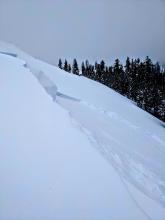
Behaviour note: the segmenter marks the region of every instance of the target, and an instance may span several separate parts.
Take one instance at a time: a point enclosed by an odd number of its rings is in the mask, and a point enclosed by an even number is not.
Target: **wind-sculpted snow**
[[[0,51],[0,54],[9,55],[7,56],[17,57],[17,54],[15,53],[3,52]]]
[[[85,218],[87,220],[100,220],[104,219],[123,220],[123,215],[125,219],[146,220],[146,215],[140,211],[132,201],[127,191],[116,173],[97,152],[92,148],[87,136],[72,124],[73,121],[67,111],[60,107],[57,103],[52,101],[29,69],[25,68],[25,62],[20,60],[0,55],[0,98],[1,102],[0,115],[0,132],[1,136],[0,141],[0,175],[1,179],[0,188],[0,219],[5,220],[34,220],[38,219],[43,220],[47,219],[52,220],[56,219],[67,220],[80,220]],[[121,198],[121,193],[127,202],[123,204]]]
[[[53,99],[54,100],[56,99],[57,91],[57,86],[45,75],[43,71],[32,68],[30,65],[26,64],[25,67],[26,69],[27,67],[36,78],[37,78],[39,82],[46,91]]]
[[[78,99],[74,98],[70,96],[68,96],[59,92],[58,93],[58,89],[55,83],[51,81],[43,71],[34,69],[35,68],[31,68],[30,65],[26,64],[27,65],[23,65],[30,70],[33,75],[37,78],[39,82],[46,91],[52,98],[55,102],[57,96],[73,100],[74,101],[81,101]]]
[[[0,51],[7,53],[0,55],[0,98],[1,102],[0,115],[0,131],[1,137],[0,141],[1,157],[0,173],[1,179],[0,191],[1,195],[0,202],[0,219],[11,220],[33,220],[38,219],[43,220],[47,219],[76,220],[84,219],[91,220],[105,220],[109,219],[116,220],[165,220],[165,130],[160,121],[138,108],[131,102],[115,92],[96,82],[67,73],[57,68],[33,58],[14,47],[0,42]],[[10,57],[10,53],[16,54],[19,58]]]
[[[125,119],[119,115],[115,112],[111,112],[97,107],[84,101],[81,101],[57,92],[57,87],[42,71],[36,72],[38,71],[31,70],[32,72],[38,79],[41,84],[52,97],[55,101],[58,93],[57,102],[70,112],[75,119],[87,130],[90,131],[90,135],[93,140],[96,140],[94,145],[99,151],[118,172],[129,182],[135,185],[148,196],[156,200],[165,206],[165,185],[164,166],[161,166],[165,160],[165,142],[156,135],[144,130]],[[129,147],[131,143],[124,143],[123,137],[119,138],[120,134],[117,133],[117,137],[115,138],[116,134],[112,130],[112,122],[113,124],[113,129],[117,129],[116,125],[121,127],[122,125],[124,135],[129,135],[132,142],[132,150],[128,149],[127,144]],[[140,146],[144,145],[146,141],[146,146],[150,147],[150,152],[148,152],[147,158],[144,157],[143,152],[145,150],[140,147],[133,149],[133,145],[135,142]],[[159,159],[159,162],[153,160],[152,156],[155,156],[156,154]],[[164,148],[160,147],[159,149],[159,144],[163,144]],[[124,127],[127,127],[127,132],[124,131]],[[129,142],[127,136],[125,141]],[[90,123],[88,118],[90,117]],[[141,139],[138,139],[140,135]],[[97,123],[97,126],[94,125]],[[161,164],[159,167],[159,163]]]
[[[164,167],[165,155],[164,149],[165,149],[164,141],[162,147],[160,147],[160,138],[158,142],[157,139],[153,138],[153,134],[148,133],[142,130],[138,127],[121,118],[122,117],[113,112],[107,112],[106,110],[98,109],[95,107],[83,102],[79,103],[64,99],[59,99],[58,97],[57,101],[70,112],[75,119],[86,129],[90,131],[90,135],[95,142],[94,145],[108,161],[118,172],[122,177],[126,178],[127,181],[135,185],[148,196],[158,201],[165,207],[165,177],[164,173],[165,171]],[[159,158],[159,161],[155,161],[153,157]],[[119,134],[119,129],[118,125],[123,132]],[[144,155],[145,150],[149,152]],[[146,146],[145,149],[139,146]],[[139,145],[138,148],[133,145]],[[129,137],[125,136],[129,134]],[[125,131],[125,126],[127,128]]]
[[[65,95],[58,93],[57,102],[70,112],[73,118],[75,118],[87,132],[85,132],[91,140],[95,140],[94,145],[109,163],[117,170],[119,174],[123,177],[129,182],[135,185],[142,191],[151,198],[156,200],[165,206],[165,176],[163,176],[164,168],[162,165],[165,158],[165,143],[156,135],[144,130],[125,119],[119,115],[115,112],[111,112],[97,107],[84,101],[81,101]],[[40,82],[52,98],[56,101],[57,88],[51,80],[47,78],[45,74],[40,71],[36,75]],[[112,130],[112,122],[113,124],[113,129],[117,129],[116,125],[121,127],[123,127],[122,133],[125,135],[129,134],[132,141],[132,149],[128,148],[127,145],[130,146],[130,143],[124,143],[123,137],[119,138],[120,134],[117,133],[117,137],[115,138],[116,134]],[[150,147],[151,153],[149,152],[146,159],[143,154],[144,149],[140,148],[136,149],[135,147],[133,150],[133,145],[135,142],[140,146],[146,142],[146,146]],[[154,162],[151,154],[153,154],[159,156],[159,161],[162,166],[159,166],[158,162]],[[159,149],[160,142],[164,147]],[[124,127],[127,127],[127,131],[125,133]],[[128,142],[128,137],[126,137],[127,142]],[[141,139],[138,139],[140,135]],[[97,123],[97,126],[94,124]]]

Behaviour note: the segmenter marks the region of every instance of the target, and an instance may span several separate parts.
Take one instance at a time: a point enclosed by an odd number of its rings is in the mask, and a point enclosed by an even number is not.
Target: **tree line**
[[[91,79],[99,82],[111,88],[135,102],[137,106],[150,113],[161,120],[165,122],[165,70],[161,67],[159,63],[153,63],[151,59],[147,56],[143,62],[139,59],[130,59],[128,56],[123,66],[118,58],[116,59],[114,64],[108,67],[103,60],[97,64],[97,62],[93,65],[87,60],[81,64],[81,68],[79,68],[76,58],[71,66],[65,59],[64,64],[60,58],[59,60],[58,67],[68,72],[81,76],[87,77]]]

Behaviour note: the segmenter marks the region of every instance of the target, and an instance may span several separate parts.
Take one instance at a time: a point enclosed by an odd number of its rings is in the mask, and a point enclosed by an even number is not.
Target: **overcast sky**
[[[142,57],[148,55],[157,60],[165,62],[165,0],[0,0],[0,39],[11,42],[33,55],[51,63],[57,63],[58,57],[98,60],[102,59],[111,60],[117,57],[123,57],[127,56]]]

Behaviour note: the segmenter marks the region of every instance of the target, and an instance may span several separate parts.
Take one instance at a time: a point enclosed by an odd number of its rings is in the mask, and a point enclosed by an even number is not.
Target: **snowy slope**
[[[13,219],[50,219],[77,220],[82,219],[97,220],[105,219],[119,220],[146,219],[165,220],[165,136],[163,124],[152,116],[138,108],[130,101],[102,85],[85,78],[76,76],[63,72],[57,68],[33,58],[11,45],[0,42],[0,51],[15,54],[16,58],[0,53],[0,98],[1,102],[0,115],[0,152],[0,176],[2,180],[0,186],[0,220]]]

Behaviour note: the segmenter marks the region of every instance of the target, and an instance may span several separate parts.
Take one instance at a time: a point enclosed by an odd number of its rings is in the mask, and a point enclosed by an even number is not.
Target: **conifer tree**
[[[58,67],[61,69],[62,69],[62,61],[63,60],[59,59]]]
[[[71,73],[71,66],[72,65],[68,64],[68,72]]]
[[[79,75],[79,71],[78,64],[76,59],[73,60],[72,73],[78,75]]]
[[[86,70],[84,62],[82,62],[81,69],[83,77],[84,76],[86,75]]]
[[[68,63],[66,59],[65,60],[63,69],[68,72]]]
[[[130,60],[128,56],[124,67],[120,63],[119,59],[116,59],[113,66],[106,66],[103,60],[99,63],[96,62],[94,65],[89,64],[88,60],[82,63],[81,67],[82,75],[99,82],[113,89],[123,95],[136,102],[138,106],[162,120],[165,121],[165,70],[161,68],[159,63],[153,64],[151,59],[147,56],[144,61],[140,61],[140,59],[134,59]],[[70,72],[72,71],[74,74],[79,75],[79,70],[78,65],[76,59],[74,59],[73,63],[72,68],[65,59],[64,66],[64,70]],[[58,66],[62,69],[62,62],[60,58]]]

